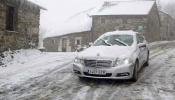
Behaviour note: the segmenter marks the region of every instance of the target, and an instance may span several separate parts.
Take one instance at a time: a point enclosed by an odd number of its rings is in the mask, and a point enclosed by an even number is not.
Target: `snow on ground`
[[[22,50],[16,51],[13,53],[10,51],[4,52],[5,57],[2,61],[5,65],[4,64],[1,68],[0,66],[0,86],[1,86],[8,83],[9,85],[12,84],[20,84],[31,78],[34,78],[42,75],[56,68],[61,67],[61,65],[68,63],[70,63],[74,57],[74,53],[49,53],[41,52],[37,50],[33,49],[30,50]]]
[[[0,100],[14,100],[12,99],[21,100],[117,100],[164,100],[174,100],[175,98],[175,63],[175,45],[174,41],[169,42],[165,41],[163,42],[157,42],[149,44],[151,50],[150,59],[150,64],[148,67],[144,67],[139,74],[139,79],[136,83],[132,83],[127,81],[101,80],[89,80],[79,81],[77,77],[72,74],[71,67],[71,63],[76,54],[77,53],[50,53],[42,52],[35,50],[21,50],[14,54],[14,59],[12,60],[8,58],[5,60],[7,67],[0,67]],[[7,56],[10,53],[6,53],[6,56]]]
[[[150,49],[157,48],[157,47],[161,47],[162,45],[166,45],[170,43],[173,44],[171,43],[175,43],[175,41],[159,41],[150,43],[149,44]]]

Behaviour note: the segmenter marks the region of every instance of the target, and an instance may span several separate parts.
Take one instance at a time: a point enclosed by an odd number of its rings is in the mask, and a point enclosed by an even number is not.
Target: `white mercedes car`
[[[138,73],[142,66],[148,66],[149,64],[149,50],[147,46],[147,42],[142,34],[137,33],[139,32],[129,31],[115,31],[113,32],[108,32],[104,34],[95,41],[92,46],[79,53],[78,54],[74,61],[73,66],[73,72],[80,78],[88,77],[88,78],[109,79],[130,79],[133,81],[137,81],[138,77]]]

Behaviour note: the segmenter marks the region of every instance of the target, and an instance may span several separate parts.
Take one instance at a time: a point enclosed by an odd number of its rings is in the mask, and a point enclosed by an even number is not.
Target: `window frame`
[[[55,44],[56,44],[56,40],[54,39],[52,39],[52,43]]]

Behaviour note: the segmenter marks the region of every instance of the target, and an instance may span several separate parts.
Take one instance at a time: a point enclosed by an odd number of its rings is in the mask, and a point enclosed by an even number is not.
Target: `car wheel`
[[[84,80],[84,77],[82,77],[78,76],[79,80]]]
[[[148,51],[147,57],[147,61],[145,62],[145,66],[149,66],[149,53]]]
[[[137,60],[134,66],[133,75],[131,79],[132,82],[136,82],[138,79],[138,68],[139,64]]]
[[[83,82],[87,80],[85,77],[78,77],[80,82],[81,80]]]

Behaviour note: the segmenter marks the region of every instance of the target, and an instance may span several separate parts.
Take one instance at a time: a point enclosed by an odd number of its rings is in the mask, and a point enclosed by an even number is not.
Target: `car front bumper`
[[[74,63],[73,66],[73,71],[77,76],[82,77],[92,78],[103,79],[128,79],[132,78],[134,66],[134,64],[128,64],[115,67],[101,68],[97,68],[87,67],[81,64],[78,64]],[[88,69],[92,70],[96,69],[97,70],[102,70],[106,72],[106,74],[89,74],[89,72],[87,72]]]

